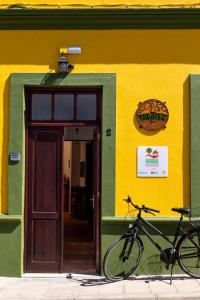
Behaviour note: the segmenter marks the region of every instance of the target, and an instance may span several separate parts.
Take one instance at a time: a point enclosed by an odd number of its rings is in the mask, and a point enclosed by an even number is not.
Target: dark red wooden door
[[[26,229],[26,272],[62,272],[62,253],[63,249],[62,244],[63,239],[62,236],[62,195],[63,173],[62,167],[63,137],[63,128],[33,128],[29,129],[28,144],[28,188],[26,208],[27,212]]]
[[[94,233],[94,238],[95,258],[95,267],[97,272],[100,272],[100,199],[100,183],[99,185],[100,179],[100,135],[99,130],[100,129],[96,128],[94,133],[93,148],[93,200],[93,219],[94,229],[93,227]]]

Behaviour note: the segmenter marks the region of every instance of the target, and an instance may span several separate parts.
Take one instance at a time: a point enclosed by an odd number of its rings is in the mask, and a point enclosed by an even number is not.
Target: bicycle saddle
[[[181,214],[183,214],[187,215],[191,212],[190,208],[172,208],[171,210]]]

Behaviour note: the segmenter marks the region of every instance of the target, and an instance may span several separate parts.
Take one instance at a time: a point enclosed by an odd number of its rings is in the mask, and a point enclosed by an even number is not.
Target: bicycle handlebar
[[[125,201],[129,204],[129,203],[135,208],[140,211],[141,211],[141,210],[145,212],[145,213],[154,212],[160,213],[160,210],[152,209],[154,208],[147,207],[144,205],[141,206],[143,207],[139,207],[139,206],[134,204],[132,201],[131,197],[129,195],[127,199],[122,199]]]

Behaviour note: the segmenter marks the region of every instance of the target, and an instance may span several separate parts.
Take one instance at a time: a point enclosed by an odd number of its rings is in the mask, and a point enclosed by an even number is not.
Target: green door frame
[[[101,216],[114,216],[115,212],[115,150],[116,110],[116,75],[111,73],[72,74],[64,75],[60,74],[28,73],[14,73],[11,75],[10,90],[10,119],[9,142],[9,153],[16,152],[20,153],[21,159],[17,164],[9,163],[8,170],[8,214],[22,216],[22,225],[24,218],[25,179],[25,133],[26,123],[25,100],[25,87],[38,87],[42,88],[53,87],[53,88],[60,87],[64,88],[71,87],[93,87],[102,89],[102,117],[101,140]],[[23,226],[21,226],[21,257],[18,258],[21,269],[20,273],[24,273],[23,264],[24,234]]]

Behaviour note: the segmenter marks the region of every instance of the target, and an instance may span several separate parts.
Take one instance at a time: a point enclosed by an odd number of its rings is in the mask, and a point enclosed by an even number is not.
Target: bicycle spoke
[[[122,238],[115,242],[108,250],[104,258],[103,267],[105,276],[109,279],[113,281],[124,279],[128,277],[136,268],[139,263],[139,262],[141,255],[141,248],[140,244],[136,239],[134,243],[133,242],[133,237],[129,238],[126,237],[122,237]]]
[[[192,247],[182,247],[182,253],[187,252],[188,252],[190,253],[182,254],[180,255],[180,259],[194,258],[199,256],[198,254],[198,250],[196,248]],[[192,251],[196,250],[195,249],[197,250],[195,252],[191,252]]]
[[[199,231],[197,230],[193,230],[193,231],[189,233],[190,234],[184,236],[180,242],[178,252],[178,260],[181,267],[184,271],[185,272],[191,276],[198,278],[200,278],[200,251],[199,242],[200,240],[199,235]]]
[[[192,238],[189,234],[188,238],[193,245],[197,248],[199,248],[199,245],[195,242],[193,238],[194,238],[192,235]],[[199,238],[198,236],[198,240],[199,242]]]
[[[196,253],[189,253],[191,254],[181,255],[180,254],[180,259],[184,259],[193,258],[199,257],[200,256]]]

